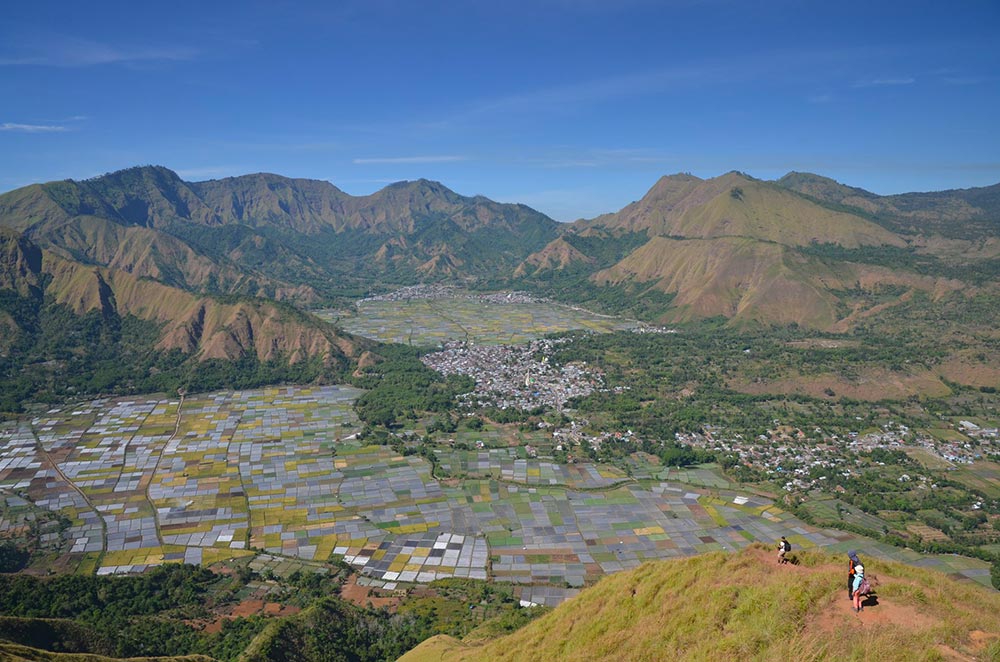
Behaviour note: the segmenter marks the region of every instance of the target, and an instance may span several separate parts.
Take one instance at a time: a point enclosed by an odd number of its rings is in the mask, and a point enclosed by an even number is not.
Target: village
[[[834,470],[846,477],[857,475],[858,455],[876,450],[904,451],[908,449],[919,449],[952,465],[972,463],[1000,450],[995,443],[996,431],[992,430],[992,436],[984,435],[978,439],[943,441],[923,432],[915,432],[903,424],[887,423],[880,430],[866,433],[850,432],[842,436],[816,428],[809,433],[782,425],[776,420],[774,428],[757,438],[747,440],[738,435],[727,436],[723,430],[709,426],[701,433],[676,434],[677,441],[697,448],[738,455],[740,463],[772,477],[787,476],[784,486],[786,490],[807,490],[820,486],[829,474],[826,470]]]
[[[919,449],[950,465],[968,464],[1000,451],[996,428],[984,428],[970,421],[960,421],[957,426],[963,434],[951,439],[941,439],[894,422],[884,423],[879,430],[838,434],[818,428],[802,430],[775,420],[766,434],[750,439],[717,425],[705,424],[700,431],[677,433],[672,441],[696,448],[736,457],[741,465],[783,482],[785,490],[807,490],[819,487],[833,472],[848,477],[858,474],[859,454],[868,454],[877,449],[896,451]],[[456,341],[445,342],[441,350],[424,356],[422,360],[428,366],[446,375],[463,374],[477,381],[475,389],[459,398],[464,407],[510,409],[532,411],[547,409],[564,412],[568,400],[606,389],[603,375],[596,368],[578,363],[556,366],[549,361],[554,348],[568,339],[539,339],[523,345],[478,345]],[[560,451],[574,448],[589,449],[599,452],[608,444],[635,443],[639,440],[632,430],[593,432],[587,420],[577,419],[552,430],[554,447]],[[639,332],[672,333],[669,329],[635,330]],[[530,458],[537,454],[537,449],[528,446],[526,452]]]
[[[758,471],[771,478],[787,477],[783,485],[786,490],[809,490],[820,486],[832,470],[846,477],[858,475],[859,454],[868,454],[877,449],[900,451],[919,449],[951,465],[969,464],[1000,452],[996,429],[984,429],[980,435],[970,435],[971,439],[943,441],[925,433],[916,433],[903,424],[886,424],[881,431],[862,434],[851,432],[842,436],[814,428],[810,433],[774,422],[774,427],[765,435],[749,439],[728,432],[720,426],[706,425],[698,432],[676,433],[674,442],[725,455],[736,455],[739,464]],[[552,431],[560,449],[576,446],[589,447],[598,451],[608,444],[638,442],[637,436],[630,430],[595,434],[587,431],[588,420],[579,420]]]
[[[548,361],[555,346],[566,339],[540,339],[521,345],[478,345],[457,341],[446,342],[441,351],[426,355],[422,359],[425,365],[446,375],[459,374],[471,377],[477,382],[475,390],[460,397],[460,402],[466,407],[495,407],[501,409],[533,410],[541,407],[561,410],[570,398],[586,396],[603,386],[603,375],[579,362],[556,367]]]
[[[450,300],[460,298],[470,299],[492,304],[529,304],[546,302],[547,299],[536,297],[526,292],[508,291],[478,293],[466,292],[454,286],[435,284],[419,284],[411,286],[406,286],[391,292],[370,296],[356,301],[356,306],[361,308],[364,304],[374,302],[400,302],[418,300]]]

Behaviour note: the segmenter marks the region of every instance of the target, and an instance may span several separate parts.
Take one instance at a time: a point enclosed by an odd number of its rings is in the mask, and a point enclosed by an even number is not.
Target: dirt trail
[[[157,475],[163,455],[163,450],[172,440],[178,436],[182,420],[183,408],[185,400],[185,392],[179,389],[178,392],[179,397],[174,429],[171,435],[164,442],[156,456],[156,461],[152,471],[146,477],[146,472],[143,470],[143,479],[144,485],[143,489],[144,497],[151,509],[156,535],[159,543],[161,547],[165,546],[165,542],[163,538],[159,513],[156,504],[151,497],[150,489],[154,478]]]
[[[102,527],[102,547],[99,554],[103,555],[108,548],[107,522],[101,512],[96,505],[82,489],[74,482],[67,477],[60,466],[44,447],[33,425],[29,425],[30,432],[34,440],[36,449],[43,459],[57,474],[63,482],[64,482],[78,494],[97,517]]]
[[[352,574],[349,580],[340,588],[340,597],[345,600],[349,601],[360,606],[371,606],[377,608],[387,607],[393,613],[401,602],[401,598],[381,596],[373,593],[369,587],[361,586],[357,584],[357,576]]]
[[[301,611],[301,607],[274,602],[269,602],[259,599],[247,599],[218,613],[210,620],[191,620],[186,622],[190,626],[208,633],[215,633],[220,632],[225,621],[248,617],[254,615],[260,615],[270,617],[282,617],[296,614]]]
[[[836,596],[823,611],[823,616],[834,617],[842,614],[871,624],[890,623],[916,629],[931,625],[935,622],[932,617],[922,614],[913,608],[879,600],[877,589],[862,602],[864,609],[859,614],[854,611],[852,600],[848,598],[846,588],[846,556],[843,569],[843,579],[838,585]],[[778,566],[776,559],[777,552],[755,549],[749,551],[763,562],[774,564],[784,572],[805,576],[818,573],[841,569],[836,564],[825,564],[812,567],[808,567],[793,562]],[[839,618],[819,618],[818,621],[823,629],[834,629],[839,626]],[[792,552],[788,555],[794,560],[796,553]]]
[[[852,600],[847,597],[846,586],[846,556],[844,565],[826,564],[810,567],[793,563],[777,565],[777,550],[749,549],[749,553],[756,557],[763,563],[772,564],[781,571],[800,576],[806,576],[817,573],[842,570],[843,579],[838,583],[834,598],[820,610],[816,617],[811,619],[805,630],[827,635],[852,627],[875,627],[890,626],[914,632],[939,625],[939,619],[930,614],[924,613],[911,606],[897,603],[879,597],[877,588],[862,603],[862,612],[855,612]],[[995,641],[1000,634],[974,630],[969,633],[973,649],[979,652]],[[940,645],[937,650],[945,660],[976,660],[948,646]],[[892,579],[893,582],[910,583],[905,580]],[[877,573],[870,573],[869,579],[877,577]],[[790,556],[793,560],[796,555],[793,551]]]

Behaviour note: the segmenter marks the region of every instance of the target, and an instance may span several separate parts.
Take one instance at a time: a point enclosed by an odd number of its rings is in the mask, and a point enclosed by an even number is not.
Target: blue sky
[[[526,203],[562,221],[613,211],[642,196],[661,175],[683,171],[707,178],[733,169],[771,180],[791,170],[815,172],[880,193],[979,186],[1000,182],[1000,4],[997,0],[822,2],[803,0],[473,0],[446,2],[375,0],[335,2],[40,2],[5,7],[0,29],[0,191],[52,179],[81,179],[137,164],[163,164],[192,181],[263,171],[330,181],[351,194],[366,194],[400,179],[432,178],[463,194]]]

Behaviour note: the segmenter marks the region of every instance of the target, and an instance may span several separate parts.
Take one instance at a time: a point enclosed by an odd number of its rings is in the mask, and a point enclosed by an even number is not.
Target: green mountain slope
[[[12,662],[109,662],[116,660],[127,662],[212,662],[212,658],[201,655],[192,655],[153,657],[132,657],[124,658],[108,656],[114,652],[113,647],[92,628],[72,620],[52,618],[23,618],[0,616],[0,660]]]
[[[542,250],[533,254],[520,264],[515,271],[515,276],[521,276],[539,271],[560,270],[575,266],[583,266],[595,264],[596,260],[580,251],[567,241],[566,237],[562,236],[548,243]]]
[[[755,546],[738,554],[716,552],[682,560],[648,563],[635,570],[614,574],[511,635],[483,640],[471,634],[462,641],[443,636],[431,638],[401,658],[402,662],[477,660],[681,660],[868,659],[888,660],[995,659],[1000,653],[1000,595],[976,585],[956,582],[941,574],[877,560],[866,563],[869,573],[879,576],[877,599],[869,598],[863,613],[855,614],[844,594],[845,575],[840,559],[818,552],[798,553],[800,564],[777,566],[770,550]]]
[[[320,296],[369,287],[373,281],[411,282],[428,279],[482,277],[513,269],[528,255],[556,237],[557,223],[524,205],[496,203],[481,196],[465,197],[431,181],[400,182],[368,196],[352,197],[326,182],[260,174],[195,183],[185,182],[167,168],[147,165],[80,182],[70,180],[26,187],[0,196],[0,226],[26,232],[42,247],[76,260],[125,270],[195,292],[250,295],[310,302]]]
[[[725,238],[710,240],[681,240],[655,237],[619,263],[594,275],[597,284],[618,284],[634,280],[676,296],[669,317],[670,321],[686,321],[719,315],[734,319],[786,324],[792,322],[818,327],[833,324],[837,318],[837,299],[829,290],[829,281],[837,278],[833,272],[819,261],[801,259],[789,249],[778,244],[759,242],[744,238]]]
[[[876,222],[895,232],[910,234],[939,234],[946,237],[962,239],[982,239],[1000,235],[1000,183],[986,187],[929,192],[920,192],[881,196],[859,188],[846,186],[832,179],[810,173],[790,172],[775,183],[819,201],[846,209],[861,211]]]
[[[545,295],[662,321],[688,321],[721,316],[739,322],[795,323],[819,329],[843,330],[877,310],[857,307],[858,296],[891,307],[918,290],[934,298],[967,285],[970,292],[993,291],[1000,276],[1000,236],[986,232],[995,219],[997,187],[882,197],[814,175],[791,173],[777,182],[760,181],[734,171],[709,180],[682,174],[662,177],[643,198],[615,213],[562,226],[527,207],[460,195],[433,181],[396,182],[368,196],[350,196],[327,182],[258,174],[188,184],[166,168],[150,166],[128,169],[83,182],[66,181],[26,187],[0,196],[0,226],[26,233],[37,246],[69,261],[112,269],[198,295],[238,295],[313,304],[350,299],[377,289],[430,281],[528,288]],[[953,238],[932,232],[947,227]],[[10,326],[9,316],[0,315],[0,325]]]
[[[322,374],[342,374],[372,343],[343,334],[329,324],[289,306],[262,299],[220,299],[202,296],[121,270],[79,263],[39,248],[23,235],[0,230],[0,327],[5,331],[0,342],[0,411],[16,410],[20,403],[33,396],[106,391],[160,390],[173,385],[209,383],[290,378],[309,381]],[[217,372],[199,367],[207,362],[219,363]],[[240,371],[224,367],[232,362],[240,362]]]
[[[331,184],[319,181],[300,179],[291,179],[272,174],[261,173],[238,177],[194,183],[190,185],[214,216],[222,222],[237,223],[253,227],[268,226],[277,226],[308,234],[330,227],[335,219],[345,215],[344,205],[351,198]]]
[[[311,301],[317,296],[311,288],[278,280],[264,270],[244,267],[222,255],[215,256],[164,230],[182,214],[217,223],[211,213],[175,174],[163,168],[139,168],[84,182],[69,181],[30,186],[0,196],[0,226],[28,233],[38,245],[66,258],[88,264],[107,266],[195,292],[230,294]]]

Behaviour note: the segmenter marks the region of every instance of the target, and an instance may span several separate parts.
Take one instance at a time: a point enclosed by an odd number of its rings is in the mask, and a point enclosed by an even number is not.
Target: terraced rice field
[[[978,461],[960,467],[953,473],[952,478],[972,488],[980,491],[990,498],[1000,498],[1000,464],[988,461]]]
[[[476,451],[456,451],[449,453],[439,453],[439,460],[443,469],[450,474],[466,475],[472,477],[490,477],[505,482],[518,483],[527,486],[563,486],[573,489],[607,488],[627,479],[627,475],[615,467],[588,463],[570,464],[557,464],[550,461],[520,458],[516,448],[488,449]]]
[[[521,446],[473,450],[441,449],[437,456],[442,471],[460,479],[436,480],[425,458],[398,455],[390,447],[365,445],[355,438],[359,428],[352,406],[360,391],[346,386],[275,388],[174,398],[105,399],[51,411],[0,429],[0,497],[5,513],[0,526],[18,527],[17,513],[29,507],[64,513],[71,523],[63,532],[66,554],[82,572],[129,573],[167,562],[211,563],[224,558],[255,554],[266,568],[342,559],[359,569],[366,584],[389,588],[446,577],[492,578],[519,584],[525,601],[555,604],[602,575],[638,565],[647,560],[690,555],[712,550],[734,550],[756,541],[771,543],[784,534],[798,547],[861,548],[866,554],[937,566],[988,583],[988,565],[977,561],[923,557],[839,532],[809,527],[763,498],[742,492],[709,467],[670,469],[635,461],[639,483],[617,468],[585,462],[567,465],[525,457]]]
[[[581,329],[602,333],[635,327],[635,323],[549,302],[523,303],[494,303],[471,298],[457,297],[440,299],[419,299],[404,301],[369,301],[361,303],[358,311],[346,314],[342,311],[318,311],[317,315],[330,321],[336,321],[348,332],[381,341],[423,346],[436,346],[450,340],[470,341],[479,344],[516,344],[539,338],[550,333]]]

